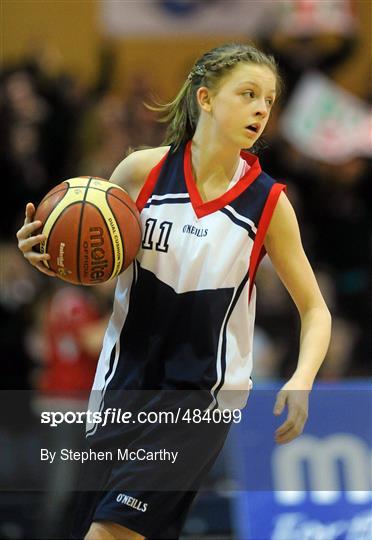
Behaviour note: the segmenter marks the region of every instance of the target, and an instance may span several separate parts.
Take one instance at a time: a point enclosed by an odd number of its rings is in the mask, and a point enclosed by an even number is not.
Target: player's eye
[[[254,98],[255,96],[255,95],[254,91],[250,90],[243,92],[243,95],[246,96],[251,97],[249,98]]]
[[[270,107],[272,106],[274,102],[272,98],[268,98],[267,100],[266,98],[266,102]]]

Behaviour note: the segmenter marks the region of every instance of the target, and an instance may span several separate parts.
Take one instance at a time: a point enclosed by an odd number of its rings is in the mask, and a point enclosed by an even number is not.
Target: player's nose
[[[267,117],[269,113],[269,107],[265,99],[261,99],[257,101],[257,103],[255,112],[255,116],[258,116],[263,119]]]

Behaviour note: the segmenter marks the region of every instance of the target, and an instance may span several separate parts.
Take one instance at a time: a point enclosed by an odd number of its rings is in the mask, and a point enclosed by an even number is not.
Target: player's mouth
[[[260,130],[261,125],[258,123],[254,123],[249,125],[244,128],[251,133],[254,134],[258,134]]]

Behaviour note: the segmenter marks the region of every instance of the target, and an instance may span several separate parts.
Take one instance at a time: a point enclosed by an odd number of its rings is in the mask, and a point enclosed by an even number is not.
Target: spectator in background
[[[0,311],[1,323],[0,327],[1,343],[1,376],[0,387],[1,391],[20,390],[25,391],[19,394],[19,398],[23,397],[24,403],[17,407],[0,407],[1,423],[13,428],[23,430],[31,413],[29,407],[29,393],[27,393],[31,388],[32,359],[30,355],[25,337],[31,320],[31,313],[39,288],[39,276],[34,272],[30,272],[22,257],[17,253],[16,246],[3,243],[0,247],[0,259],[1,263],[0,276]]]
[[[11,514],[15,506],[10,490],[24,490],[25,485],[34,486],[37,480],[36,468],[32,466],[32,451],[39,444],[38,433],[38,420],[32,410],[32,378],[33,362],[27,339],[27,331],[32,319],[32,310],[40,289],[40,281],[37,273],[30,271],[14,244],[0,243],[0,331],[1,353],[0,406],[0,431],[1,451],[0,470],[1,504],[6,504],[8,523],[11,523]],[[0,536],[4,539],[5,528],[1,528],[4,522],[0,519]],[[17,509],[16,514],[21,520],[27,520]],[[18,501],[21,497],[17,491]]]
[[[108,320],[110,305],[109,297],[113,294],[113,283],[108,283],[90,290],[70,286],[57,282],[50,295],[39,306],[38,310],[40,314],[37,340],[39,344],[38,350],[43,359],[35,383],[38,393],[36,408],[40,411],[85,411],[89,392],[92,384],[104,333]],[[68,536],[68,507],[72,491],[76,488],[77,468],[73,462],[65,462],[58,460],[48,477],[40,517],[43,529],[50,537],[54,537],[64,531]],[[84,425],[74,423],[59,426],[42,432],[47,437],[42,447],[54,449],[62,448],[81,449],[84,443]]]
[[[0,108],[2,121],[2,131],[3,143],[0,149],[0,161],[3,180],[6,184],[9,204],[3,208],[1,223],[2,237],[9,237],[13,231],[13,218],[15,211],[18,218],[22,202],[25,198],[39,199],[48,187],[48,173],[43,159],[42,144],[42,131],[51,113],[49,105],[36,91],[35,82],[29,73],[25,69],[13,71],[4,79],[2,86],[2,96]]]
[[[271,10],[271,27],[267,27],[267,37],[261,40],[262,44],[272,51],[282,69],[286,86],[287,100],[304,73],[309,70],[316,69],[329,74],[342,63],[347,60],[354,51],[358,41],[356,12],[354,0],[343,0],[336,2],[329,0],[306,0],[286,0],[279,2],[273,2]]]
[[[87,108],[83,116],[81,121],[78,139],[81,152],[81,157],[78,169],[82,175],[90,174],[104,178],[109,178],[113,169],[122,158],[123,154],[128,147],[129,142],[126,118],[126,109],[125,102],[119,97],[112,93],[107,93],[99,98],[94,105]]]
[[[1,246],[1,271],[0,307],[3,360],[2,389],[32,388],[35,380],[34,362],[44,348],[35,348],[36,339],[30,339],[29,329],[32,309],[41,290],[55,300],[64,288],[52,289],[52,282],[39,277],[22,259],[14,246],[13,232],[18,228],[25,199],[40,200],[47,190],[66,177],[89,174],[106,177],[125,154],[129,139],[133,145],[141,143],[156,147],[163,138],[162,127],[155,122],[154,114],[143,107],[143,101],[149,101],[148,88],[155,84],[139,74],[127,96],[115,95],[110,89],[115,57],[108,49],[102,51],[97,82],[86,89],[79,80],[62,71],[62,57],[48,48],[30,55],[18,66],[11,66],[0,75],[0,111],[2,128],[0,138],[0,165],[6,199],[1,216],[1,240],[13,242]],[[336,380],[346,376],[371,376],[372,336],[370,256],[371,250],[372,195],[366,159],[357,158],[340,166],[322,164],[305,156],[281,138],[270,135],[277,131],[273,117],[266,133],[267,148],[260,151],[260,160],[264,169],[289,185],[289,196],[299,216],[305,248],[315,265],[322,290],[334,316],[334,331],[328,355],[320,376],[328,380]],[[297,343],[293,342],[298,320],[282,288],[278,286],[266,258],[258,276],[259,300],[255,346],[256,353],[255,380],[287,375],[296,359]],[[289,96],[302,74],[312,66],[331,74],[354,50],[358,38],[350,32],[325,50],[321,44],[329,38],[316,36],[282,41],[274,36],[268,45],[279,58],[285,73]],[[3,460],[3,470],[12,480],[12,486],[23,485],[26,468],[23,449],[27,450],[35,424],[28,397],[18,408],[2,407],[2,428],[3,455],[9,455],[9,461]],[[88,359],[80,378],[86,381],[100,345],[100,325],[104,316],[92,298],[84,295],[80,302],[93,318],[80,326],[76,345],[67,344],[67,349],[78,346]],[[66,530],[69,496],[56,493],[59,503],[47,492],[41,512],[48,516],[49,535]],[[44,390],[55,388],[56,374],[46,361],[37,377]],[[74,483],[74,473],[71,469],[65,477],[61,469],[53,481],[68,488]],[[38,308],[45,320],[46,299],[42,297]],[[11,429],[12,444],[8,447],[4,426]],[[93,288],[89,294],[106,296],[101,288]],[[61,373],[63,380],[71,365]],[[52,511],[60,505],[59,515]],[[327,241],[332,236],[335,246]]]
[[[87,332],[94,336],[100,333],[100,317],[99,310],[91,294],[80,288],[59,284],[42,308],[42,326],[41,330],[43,343],[44,359],[37,387],[43,395],[67,398],[85,399],[92,383],[97,361],[97,352],[91,345],[87,345],[88,340],[84,337]]]
[[[6,66],[0,73],[0,115],[2,128],[0,138],[0,168],[3,180],[6,184],[7,204],[3,209],[0,222],[1,240],[7,240],[14,235],[22,218],[24,200],[40,201],[47,191],[64,179],[77,175],[77,163],[81,158],[81,149],[78,143],[78,132],[84,111],[93,106],[106,94],[111,83],[115,58],[110,48],[103,46],[99,53],[99,63],[96,81],[90,88],[86,88],[76,79],[63,70],[61,55],[49,46],[32,45],[30,51],[19,64]]]
[[[114,68],[115,55],[107,48],[102,49],[96,83],[89,89],[84,88],[79,81],[63,72],[58,55],[46,48],[44,52],[32,53],[22,64],[3,73],[1,84],[1,99],[0,110],[5,121],[3,135],[4,144],[0,148],[0,163],[7,186],[9,200],[3,209],[1,233],[6,240],[20,221],[21,202],[27,198],[37,201],[61,178],[62,171],[68,176],[91,174],[106,177],[127,150],[128,140],[144,142],[149,145],[157,145],[162,137],[162,126],[156,123],[153,113],[145,109],[143,102],[149,101],[149,88],[154,86],[139,73],[125,99],[109,90]],[[361,351],[368,347],[367,330],[371,317],[367,302],[360,302],[371,290],[368,268],[370,262],[369,233],[371,222],[371,210],[367,203],[371,195],[365,159],[357,158],[341,167],[321,164],[303,155],[281,138],[273,138],[269,130],[267,137],[267,148],[260,151],[260,160],[272,175],[289,184],[289,195],[301,220],[305,247],[315,264],[335,277],[337,285],[335,307],[341,317],[361,328],[355,338],[355,349]],[[276,316],[261,307],[262,319],[257,322],[264,329],[281,359],[272,373],[283,373],[283,367],[288,360],[282,343],[283,333],[277,330],[294,321],[284,298],[278,307]],[[338,40],[338,45],[333,47],[334,61],[341,62],[347,55],[346,46],[340,47],[344,39],[350,44],[356,38],[351,30]],[[341,239],[339,245],[329,246],[328,233]],[[266,282],[259,300],[269,303],[269,292],[265,301]],[[365,372],[366,359],[355,372]],[[323,41],[324,37],[313,35],[312,42]],[[46,151],[46,145],[55,144],[55,151]],[[303,70],[310,66],[306,63],[297,66]],[[348,245],[348,257],[345,256],[344,245]],[[289,35],[288,44],[297,38]],[[295,47],[290,54],[297,59]],[[281,41],[273,38],[273,47]],[[52,119],[61,119],[61,125]],[[336,204],[329,205],[331,198]]]
[[[138,74],[131,83],[128,94],[125,99],[111,92],[102,95],[97,101],[87,108],[82,119],[79,135],[79,145],[83,150],[79,168],[82,174],[86,175],[88,171],[94,171],[94,175],[108,178],[112,171],[121,160],[127,149],[130,141],[132,147],[145,146],[156,147],[164,135],[164,128],[157,122],[154,113],[145,107],[144,103],[150,101],[150,85],[143,74]]]
[[[368,163],[365,157],[354,157],[334,164],[323,162],[302,153],[299,147],[294,147],[275,126],[267,134],[269,147],[260,154],[261,164],[276,177],[289,184],[289,196],[301,220],[303,244],[315,266],[333,282],[333,309],[335,330],[326,361],[319,377],[330,378],[340,378],[349,374],[367,375],[371,373],[367,356],[371,357],[372,347],[369,330],[372,320],[372,287],[370,274],[371,250],[371,206],[367,204],[372,194],[367,170]],[[287,0],[273,4],[273,13],[271,30],[261,42],[278,58],[286,83],[285,102],[291,97],[301,78],[312,70],[317,70],[331,76],[354,52],[358,43],[355,1],[330,2]],[[294,362],[293,352],[287,356],[280,345],[283,328],[292,328],[287,314],[287,304],[284,300],[277,313],[270,313],[262,307],[257,311],[263,319],[257,321],[273,339],[282,351],[279,374],[284,375],[287,366]],[[259,301],[265,303],[269,298],[264,281]],[[296,344],[292,343],[289,351],[296,351]]]
[[[143,146],[149,146],[154,147],[158,145],[159,141],[163,140],[165,132],[165,127],[157,121],[157,117],[152,110],[144,106],[144,103],[153,102],[151,88],[154,88],[153,83],[144,74],[138,73],[131,83],[126,102],[127,112],[127,125],[130,137],[132,147]]]

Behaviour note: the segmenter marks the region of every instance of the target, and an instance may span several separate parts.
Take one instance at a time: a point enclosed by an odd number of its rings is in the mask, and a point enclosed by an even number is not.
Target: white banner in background
[[[306,75],[301,79],[280,119],[279,127],[282,134],[298,151],[314,159],[333,164],[340,164],[358,156],[372,156],[372,114],[370,108],[361,100],[343,89],[325,76],[319,73],[313,72]]]
[[[232,34],[252,36],[257,34],[257,29],[262,27],[265,12],[272,7],[272,1],[265,2],[259,0],[105,0],[100,2],[101,18],[105,32],[112,36],[133,36],[152,37],[161,35],[174,36],[210,35],[214,36]]]
[[[280,0],[275,2],[276,22],[275,29],[280,32],[294,37],[306,35],[313,35],[325,33],[348,34],[354,32],[357,25],[354,7],[353,9],[354,0]]]

